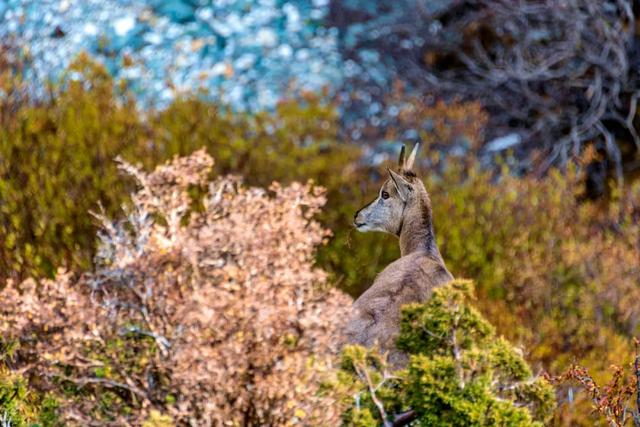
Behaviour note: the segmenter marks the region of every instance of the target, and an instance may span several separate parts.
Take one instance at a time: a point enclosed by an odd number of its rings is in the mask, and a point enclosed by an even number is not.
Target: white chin
[[[371,230],[371,228],[366,224],[364,224],[356,227],[357,231],[362,232],[372,231]]]

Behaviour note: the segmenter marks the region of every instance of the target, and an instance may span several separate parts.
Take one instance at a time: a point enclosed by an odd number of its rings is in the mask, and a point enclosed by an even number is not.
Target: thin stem
[[[377,390],[385,383],[387,379],[387,375],[384,375],[382,381],[376,386],[374,386],[367,369],[366,370],[366,366],[362,366],[356,365],[355,368],[360,377],[365,379],[372,399],[378,410],[382,419],[384,427],[393,427],[393,424],[388,420],[386,412],[383,404],[379,399],[376,394]]]

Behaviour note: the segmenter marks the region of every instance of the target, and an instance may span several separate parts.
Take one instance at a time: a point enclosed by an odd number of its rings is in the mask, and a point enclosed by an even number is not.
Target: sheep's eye
[[[384,191],[381,193],[381,197],[384,199],[388,199],[389,197],[389,193],[385,191]]]

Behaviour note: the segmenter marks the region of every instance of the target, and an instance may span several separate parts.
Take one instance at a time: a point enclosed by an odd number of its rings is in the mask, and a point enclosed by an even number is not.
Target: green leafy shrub
[[[542,368],[555,375],[561,374],[576,361],[587,368],[597,383],[609,383],[609,367],[630,358],[633,351],[632,338],[639,334],[638,288],[640,249],[640,184],[631,182],[624,190],[616,190],[609,200],[590,200],[584,196],[584,171],[593,154],[585,152],[585,159],[565,171],[553,170],[545,177],[515,176],[506,165],[500,173],[481,169],[476,160],[448,158],[445,162],[437,156],[428,156],[429,167],[424,169],[425,184],[432,198],[436,236],[447,266],[456,277],[471,277],[479,282],[477,308],[506,338],[526,349],[525,358],[538,369]],[[551,424],[586,426],[600,425],[588,394],[565,382],[558,387],[558,406]],[[380,269],[396,256],[396,239],[390,239],[362,249],[357,241],[352,245],[355,255],[365,261],[367,252]]]
[[[124,199],[125,190],[112,163],[113,158],[135,148],[136,132],[131,132],[131,127],[140,128],[133,103],[118,104],[114,98],[112,81],[104,69],[81,57],[68,71],[82,73],[84,80],[69,80],[51,104],[35,105],[22,105],[14,114],[8,125],[0,130],[0,277],[52,276],[57,266],[89,267],[94,238],[93,221],[87,212],[96,208],[99,199],[112,212]]]
[[[28,388],[26,379],[8,369],[7,360],[11,358],[14,350],[14,345],[7,345],[3,342],[0,343],[0,425],[18,427],[34,426],[49,427],[56,427],[61,425],[57,412],[59,403],[53,396],[33,391]]]
[[[343,354],[342,387],[346,387],[352,397],[351,406],[344,415],[345,424],[357,426],[389,425],[401,414],[413,411],[416,425],[469,426],[542,426],[549,418],[554,405],[554,390],[545,379],[533,376],[529,367],[517,350],[502,338],[496,336],[494,329],[468,302],[472,297],[472,286],[470,282],[457,280],[436,290],[427,303],[408,305],[403,308],[398,347],[410,354],[408,366],[401,371],[391,372],[382,355],[358,346],[347,347]]]
[[[638,285],[640,250],[640,227],[638,223],[640,200],[640,186],[635,183],[609,201],[590,201],[582,197],[584,187],[580,169],[570,168],[564,173],[553,171],[545,178],[515,177],[504,171],[497,181],[492,173],[480,170],[476,165],[460,164],[449,167],[439,179],[432,177],[427,185],[432,195],[438,238],[443,256],[454,276],[478,279],[478,308],[503,335],[527,349],[526,360],[555,374],[563,372],[575,360],[586,366],[599,382],[605,382],[610,365],[630,357],[633,349],[631,338],[638,333],[639,308],[634,302],[640,297]],[[573,401],[566,399],[569,387],[563,387],[560,392],[561,402],[556,422],[577,425],[593,425],[586,394],[577,394]]]

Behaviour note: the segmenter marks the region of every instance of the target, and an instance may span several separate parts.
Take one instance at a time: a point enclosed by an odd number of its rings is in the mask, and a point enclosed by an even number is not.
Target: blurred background
[[[363,292],[381,269],[400,255],[394,237],[357,234],[350,228],[353,212],[373,198],[403,144],[422,143],[418,169],[432,198],[436,233],[441,252],[452,274],[476,281],[476,305],[501,334],[520,347],[534,370],[560,374],[575,360],[587,367],[598,382],[608,382],[613,364],[627,368],[634,355],[633,337],[640,333],[640,111],[640,3],[630,0],[405,0],[383,1],[337,0],[289,1],[207,0],[1,0],[0,5],[0,280],[18,283],[28,278],[52,279],[61,267],[75,275],[94,269],[99,225],[88,212],[102,210],[109,217],[119,217],[137,183],[117,170],[117,156],[148,171],[177,155],[185,156],[203,147],[216,160],[211,175],[239,174],[247,185],[267,187],[272,183],[312,182],[326,188],[327,203],[316,218],[331,232],[314,256],[315,266],[329,273],[328,283],[355,298]],[[558,387],[553,425],[597,425],[590,396],[565,384]]]

